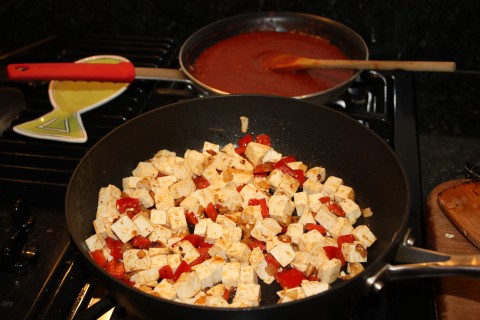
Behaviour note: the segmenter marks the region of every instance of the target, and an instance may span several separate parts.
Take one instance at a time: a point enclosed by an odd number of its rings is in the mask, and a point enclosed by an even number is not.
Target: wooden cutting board
[[[449,254],[480,254],[480,250],[462,234],[456,226],[447,218],[439,204],[439,194],[451,188],[463,188],[462,184],[471,180],[459,179],[445,182],[439,185],[432,190],[427,199],[426,207],[427,223],[429,240],[432,249],[441,252]],[[480,280],[469,277],[445,277],[439,278],[436,282],[436,297],[438,320],[457,320],[480,319]],[[444,207],[447,202],[452,200],[444,194],[440,196],[442,199]],[[450,208],[451,210],[459,203],[453,203]]]

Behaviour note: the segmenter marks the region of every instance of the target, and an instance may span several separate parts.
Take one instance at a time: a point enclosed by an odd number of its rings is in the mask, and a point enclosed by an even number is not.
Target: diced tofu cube
[[[275,169],[270,172],[270,173],[267,180],[269,184],[275,188],[279,188],[278,187],[282,181],[285,174],[278,169]]]
[[[308,170],[307,171],[305,174],[306,177],[311,180],[315,181],[322,182],[325,180],[326,176],[326,169],[322,167],[318,166],[317,167],[313,167]]]
[[[305,225],[313,223],[314,224],[316,224],[316,220],[315,220],[312,212],[310,211],[306,211],[300,218],[298,221],[298,223],[299,223],[305,226]]]
[[[178,298],[183,299],[191,298],[195,295],[201,290],[201,286],[199,277],[196,272],[183,272],[174,284],[174,287]]]
[[[247,244],[240,242],[233,242],[227,249],[226,254],[230,261],[235,261],[243,263],[247,263],[251,253],[251,249],[249,248]]]
[[[204,207],[200,204],[199,200],[195,197],[194,198],[193,194],[186,197],[180,202],[180,206],[184,208],[186,212],[191,212],[195,214],[195,216],[200,217],[203,215],[203,211]]]
[[[350,222],[351,224],[355,224],[358,218],[361,216],[362,212],[359,206],[353,201],[349,199],[345,199],[345,200],[338,202],[338,203],[342,208],[346,215],[346,217]]]
[[[159,269],[168,264],[167,256],[166,254],[162,254],[152,255],[150,252],[150,248],[149,250],[151,262],[151,268],[155,268],[157,270],[157,274]]]
[[[257,223],[251,231],[251,236],[252,236],[258,240],[262,241],[266,241],[267,238],[272,236],[276,236],[277,234],[281,232],[282,228],[276,220],[272,218],[265,218]]]
[[[187,162],[189,165],[192,171],[195,175],[202,175],[202,173],[206,166],[206,162],[209,158],[207,157],[201,153],[195,150],[187,150],[185,153],[184,157]]]
[[[145,208],[149,208],[153,206],[154,204],[154,200],[147,189],[145,189],[135,188],[132,193],[129,193],[129,196],[135,198],[139,199],[141,203]]]
[[[351,187],[343,185],[340,185],[334,195],[335,200],[339,202],[346,199],[349,199],[353,201],[355,200],[355,196],[354,191]]]
[[[158,171],[155,167],[151,162],[139,162],[136,168],[132,171],[132,175],[136,177],[145,178],[154,178],[158,175]]]
[[[304,191],[300,192],[297,192],[293,195],[295,207],[297,215],[297,216],[301,216],[305,211],[309,211],[310,207],[307,193]]]
[[[231,244],[231,242],[223,238],[220,238],[214,242],[213,246],[209,248],[208,252],[210,256],[219,256],[223,258],[224,259],[228,259],[228,258],[226,254],[228,248]]]
[[[181,233],[187,231],[188,231],[188,226],[187,224],[185,215],[184,210],[182,207],[173,207],[169,209],[168,208],[167,214],[169,226],[174,234]]]
[[[149,268],[151,269],[142,270],[134,274],[130,279],[130,280],[134,282],[138,285],[146,285],[149,283],[156,282],[159,278],[159,273],[157,268]]]
[[[298,180],[290,175],[288,174],[284,174],[282,179],[275,191],[276,194],[283,194],[288,196],[291,197],[296,193],[298,189],[300,184]]]
[[[309,265],[313,266],[317,266],[316,260],[316,256],[313,255],[307,252],[302,251],[299,251],[295,252],[295,258],[291,264],[295,268],[302,272],[305,272],[309,266]]]
[[[171,194],[168,188],[164,188],[166,189],[156,189],[155,192],[154,197],[155,205],[156,209],[161,210],[167,211],[169,209],[175,206],[175,200]]]
[[[249,142],[251,143],[248,143],[245,150],[245,154],[248,160],[255,166],[261,163],[263,157],[264,157],[268,150],[272,149],[271,147],[266,145],[254,142]]]
[[[307,193],[308,194],[316,194],[322,192],[324,186],[323,185],[321,182],[309,179],[306,179],[304,182],[302,187],[303,191]]]
[[[154,226],[151,222],[150,219],[141,213],[135,216],[132,220],[138,229],[141,236],[146,237],[154,230]]]
[[[93,235],[86,239],[85,242],[87,246],[91,253],[92,252],[96,250],[100,250],[103,249],[106,244],[106,242],[104,238],[99,234],[93,234]]]
[[[178,181],[171,185],[169,188],[170,193],[174,199],[178,199],[184,197],[186,197],[191,194],[196,190],[196,188],[195,184],[191,178],[186,179]]]
[[[349,221],[348,219],[341,217],[337,217],[337,218],[334,225],[328,230],[331,236],[335,239],[342,235],[351,234],[353,231],[353,227]]]
[[[213,286],[209,289],[206,292],[207,295],[214,296],[218,296],[220,297],[224,295],[226,287],[221,283],[220,283]]]
[[[111,225],[106,218],[102,217],[98,218],[93,221],[93,224],[95,232],[96,233],[100,235],[104,238],[106,238],[107,237],[109,233],[109,229],[111,229]]]
[[[236,187],[245,185],[253,182],[254,176],[252,172],[237,169],[227,168],[222,174],[222,179],[223,181],[228,183],[228,187],[229,186],[236,188]]]
[[[209,261],[210,261],[212,268],[212,273],[213,283],[217,283],[221,282],[222,278],[222,274],[224,265],[225,265],[226,261],[223,257],[216,255],[212,255],[209,253],[212,257]]]
[[[287,166],[291,168],[293,170],[301,170],[305,173],[307,171],[308,167],[301,161],[295,161],[287,163]]]
[[[237,226],[237,224],[232,220],[226,216],[224,215],[218,215],[215,222],[222,225],[227,228],[233,228]]]
[[[337,219],[337,216],[328,210],[328,207],[325,205],[320,203],[318,207],[318,209],[315,216],[315,220],[321,225],[328,230],[329,230],[334,226]]]
[[[208,288],[212,287],[215,283],[213,280],[213,268],[211,263],[209,259],[205,261],[192,267],[192,271],[193,269],[197,274],[199,278],[202,290],[206,288]]]
[[[358,225],[352,232],[352,233],[356,238],[358,240],[362,242],[368,247],[372,245],[377,239],[376,237],[369,228],[368,226],[364,225]]]
[[[212,222],[207,225],[205,237],[205,241],[212,244],[220,238],[221,238],[225,231],[225,227],[223,225],[216,223],[212,221]]]
[[[241,189],[240,194],[243,199],[242,206],[243,208],[247,207],[250,200],[253,199],[266,199],[268,203],[269,196],[260,189],[257,187],[252,183],[246,185]]]
[[[280,264],[283,268],[287,266],[294,260],[295,256],[295,252],[291,245],[286,243],[281,242],[271,250],[270,251],[270,252]]]
[[[318,276],[321,281],[329,284],[334,282],[339,276],[341,268],[341,262],[338,258],[333,258],[325,263],[319,268],[318,272]]]
[[[324,195],[334,199],[334,195],[338,188],[343,182],[344,181],[340,178],[333,176],[329,176],[326,180],[323,186],[322,192]]]
[[[190,241],[186,240],[183,240],[179,242],[173,247],[173,251],[181,256],[183,260],[190,264],[200,256],[199,252],[197,250]]]
[[[155,242],[160,242],[166,245],[168,241],[173,235],[172,230],[168,228],[161,225],[155,225],[153,230],[148,237],[150,241]]]
[[[117,199],[121,197],[121,190],[115,186],[110,184],[106,187],[102,187],[99,192],[96,216],[98,218],[103,217],[109,219],[110,222],[112,222],[114,217],[118,217],[119,213],[116,207],[116,203]]]
[[[268,202],[269,212],[270,217],[276,220],[281,223],[286,224],[290,223],[293,212],[295,208],[294,204],[289,197],[283,194],[275,194],[270,198]]]
[[[249,118],[244,116],[240,116],[241,127],[241,131],[242,133],[246,133],[248,130],[249,122]]]
[[[301,235],[298,242],[298,246],[301,251],[307,252],[312,254],[315,255],[323,248],[324,244],[324,239],[325,237],[320,234],[317,230],[312,230],[308,232]]]
[[[164,279],[153,289],[153,293],[158,296],[164,299],[171,300],[173,300],[177,298],[177,296],[175,288],[173,284],[169,280],[165,279]]]
[[[204,188],[205,189],[201,189],[197,190],[191,194],[191,196],[196,198],[199,202],[202,207],[205,208],[207,207],[209,203],[215,204],[215,199],[214,195],[210,189]]]
[[[175,177],[179,180],[183,180],[185,179],[192,178],[193,174],[193,173],[190,166],[187,161],[183,160],[181,161],[175,162],[175,163],[172,168],[172,172]]]
[[[274,163],[277,162],[282,159],[282,154],[278,152],[273,149],[269,149],[264,155],[261,160],[261,163],[265,163],[270,162]]]
[[[151,269],[151,259],[149,254],[147,250],[139,249],[130,249],[123,252],[123,260],[126,272],[138,271],[142,270]]]
[[[173,272],[175,272],[182,261],[181,257],[179,254],[173,253],[167,255],[167,264],[171,267]]]
[[[249,259],[249,262],[253,267],[258,277],[259,278],[263,280],[266,284],[271,284],[274,280],[274,276],[268,273],[266,269],[267,269],[267,263],[264,256],[262,250],[257,247],[253,249]]]
[[[231,261],[233,262],[228,262],[223,266],[222,275],[222,282],[225,286],[227,288],[232,288],[237,287],[239,282],[240,276],[240,271],[241,263],[237,261]]]
[[[151,160],[152,164],[156,167],[157,170],[163,174],[168,175],[172,175],[173,173],[172,168],[176,160],[176,153],[172,152],[168,150],[159,150]]]
[[[288,225],[287,229],[286,234],[290,236],[291,238],[292,243],[298,244],[299,239],[302,234],[303,234],[303,230],[304,226],[302,224],[298,223],[292,223]]]
[[[225,308],[229,306],[229,303],[223,297],[219,296],[211,296],[207,295],[205,298],[205,305],[209,307],[220,307]]]
[[[198,223],[195,225],[194,230],[194,234],[197,235],[204,237],[205,237],[208,225],[209,224],[214,222],[209,218],[203,218],[205,219],[200,219]]]
[[[132,220],[126,215],[124,215],[114,223],[112,225],[112,229],[116,236],[124,243],[128,242],[130,240],[134,237],[138,235],[140,232],[138,228]]]
[[[122,179],[122,188],[125,189],[133,189],[137,188],[137,183],[143,178],[139,177],[136,177],[132,176],[130,177],[126,177]]]
[[[241,302],[246,304],[248,306],[252,307],[256,307],[260,305],[261,293],[261,288],[259,284],[245,283],[239,283],[234,297],[232,302],[237,303]]]
[[[253,267],[254,266],[249,265],[247,260],[247,263],[243,263],[241,264],[240,275],[239,283],[258,283],[258,278]]]
[[[301,284],[301,286],[304,292],[307,297],[310,296],[326,291],[330,288],[329,284],[324,282],[314,281],[303,280]]]
[[[355,243],[342,243],[341,250],[346,262],[356,262],[360,263],[368,261],[367,260],[367,251],[363,243],[358,241],[353,242]]]
[[[227,227],[224,229],[224,233],[222,237],[231,242],[239,242],[242,238],[242,228],[240,227]]]
[[[173,184],[179,180],[176,176],[172,175],[167,175],[169,176],[162,176],[158,177],[154,180],[156,180],[155,186],[160,189],[163,190],[167,189]],[[155,192],[158,192],[158,190],[155,190]]]
[[[353,277],[361,273],[364,269],[363,265],[360,263],[348,263],[347,266],[347,272],[348,272],[350,277]]]
[[[168,224],[167,216],[167,212],[165,210],[153,209],[150,212],[150,220],[154,225],[158,225],[167,226]]]
[[[220,146],[217,144],[212,143],[205,140],[202,151],[203,155],[207,156],[207,157],[216,155],[217,154],[220,152]]]
[[[278,302],[279,303],[284,303],[294,301],[305,298],[305,294],[302,288],[300,287],[296,287],[292,288],[286,289],[279,291],[277,291],[277,294],[280,298]]]
[[[217,190],[215,193],[216,203],[220,205],[227,210],[236,211],[241,209],[243,200],[242,197],[238,191],[234,188],[222,188],[224,189]]]

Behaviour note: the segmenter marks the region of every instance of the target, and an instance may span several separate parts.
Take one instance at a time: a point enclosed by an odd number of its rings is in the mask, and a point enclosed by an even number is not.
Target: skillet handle
[[[480,255],[451,255],[412,246],[412,240],[410,237],[410,229],[398,249],[394,260],[402,264],[395,265],[387,264],[379,271],[374,275],[366,280],[368,289],[377,292],[381,291],[385,284],[390,281],[401,280],[416,278],[427,278],[445,276],[461,276],[480,277]]]

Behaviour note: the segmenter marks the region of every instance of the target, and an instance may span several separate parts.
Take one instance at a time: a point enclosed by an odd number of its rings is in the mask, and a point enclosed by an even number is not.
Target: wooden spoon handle
[[[435,61],[386,61],[364,60],[324,60],[320,59],[298,58],[294,63],[299,69],[320,68],[325,68],[332,69],[336,68],[349,69],[360,69],[383,70],[394,70],[417,71],[449,72],[455,71],[457,65],[453,62]]]

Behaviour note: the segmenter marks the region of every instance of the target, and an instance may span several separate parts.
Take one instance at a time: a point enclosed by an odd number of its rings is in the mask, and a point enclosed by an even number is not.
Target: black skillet
[[[423,277],[441,274],[462,274],[478,275],[480,268],[469,261],[461,264],[454,258],[409,248],[402,244],[410,208],[410,189],[404,170],[390,147],[373,132],[347,116],[331,109],[295,99],[269,96],[241,96],[232,95],[202,98],[180,102],[157,109],[142,115],[117,128],[97,143],[80,162],[71,179],[66,196],[66,216],[69,230],[74,241],[93,273],[117,301],[133,314],[142,319],[156,318],[189,319],[280,319],[291,318],[300,312],[305,315],[311,313],[334,314],[360,297],[367,291],[381,289],[383,282],[408,277]],[[138,162],[152,157],[157,150],[166,149],[174,151],[181,157],[187,148],[200,150],[205,140],[222,145],[237,141],[243,134],[240,130],[240,116],[246,116],[250,119],[249,132],[256,134],[267,133],[272,137],[273,146],[284,155],[294,155],[309,165],[321,165],[327,168],[328,174],[344,178],[344,184],[354,187],[360,207],[370,207],[375,214],[371,217],[358,222],[368,224],[379,240],[369,249],[368,261],[362,274],[348,281],[339,281],[334,283],[331,290],[299,301],[278,305],[275,293],[278,287],[263,287],[263,301],[260,307],[245,309],[212,308],[175,303],[158,298],[135,289],[109,276],[90,259],[84,240],[94,232],[92,225],[95,216],[99,189],[111,183],[121,187],[121,177],[129,176]],[[416,256],[433,256],[434,263],[396,266],[389,265],[395,255],[406,262],[417,262]]]

